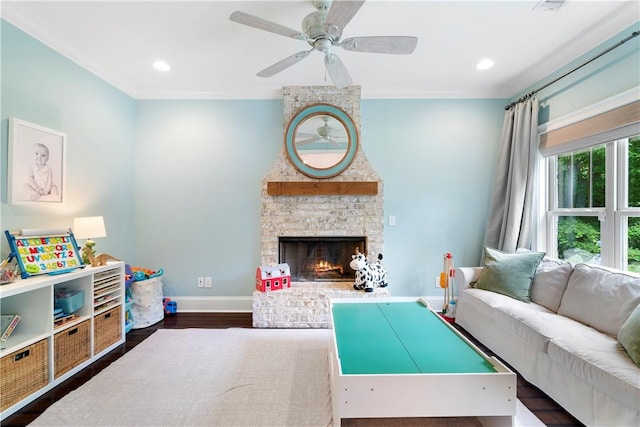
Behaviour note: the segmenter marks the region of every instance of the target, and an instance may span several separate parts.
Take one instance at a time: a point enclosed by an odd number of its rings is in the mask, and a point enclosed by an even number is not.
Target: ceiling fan
[[[330,116],[316,116],[324,123],[316,129],[316,133],[302,132],[296,132],[296,138],[302,138],[300,139],[296,139],[296,145],[298,146],[325,141],[334,144],[346,143],[347,136],[344,127],[338,128],[334,127],[329,124]]]
[[[257,73],[261,77],[270,77],[303,60],[315,49],[325,54],[325,67],[336,88],[342,88],[352,84],[352,79],[344,64],[336,54],[332,52],[332,48],[339,47],[349,51],[394,54],[409,54],[413,52],[417,44],[417,38],[409,36],[373,36],[348,38],[340,41],[344,28],[353,18],[365,1],[361,0],[313,0],[312,3],[316,10],[305,17],[302,22],[302,31],[297,31],[281,25],[240,11],[233,12],[230,16],[230,20],[242,24],[295,39],[305,41],[311,46],[311,50],[303,50],[276,63]]]

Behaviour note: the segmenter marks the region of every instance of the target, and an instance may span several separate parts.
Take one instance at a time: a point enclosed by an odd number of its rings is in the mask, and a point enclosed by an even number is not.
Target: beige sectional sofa
[[[455,270],[459,296],[455,321],[514,368],[528,381],[542,390],[587,426],[640,426],[640,368],[617,339],[623,324],[626,336],[635,337],[640,331],[629,331],[630,320],[637,320],[640,300],[640,276],[601,267],[582,264],[573,265],[546,257],[537,265],[530,289],[530,303],[493,291],[475,288],[471,285],[481,277],[483,267],[461,268]]]

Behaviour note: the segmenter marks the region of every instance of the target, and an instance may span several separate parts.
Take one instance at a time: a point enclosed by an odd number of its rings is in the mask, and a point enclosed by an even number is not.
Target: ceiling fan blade
[[[341,146],[346,145],[347,141],[347,139],[345,138],[338,138],[340,139],[333,137],[327,137],[326,139],[332,144]]]
[[[317,142],[322,140],[322,138],[317,136],[315,136],[304,140],[300,140],[295,142],[296,145],[306,145],[308,144]]]
[[[409,36],[372,36],[370,37],[357,37],[345,39],[340,45],[346,50],[352,51],[376,53],[399,54],[411,54],[415,50],[417,43],[417,38]]]
[[[344,28],[352,19],[366,0],[334,0],[328,12],[325,22],[325,29],[330,35],[336,39],[341,35]]]
[[[258,17],[240,11],[236,11],[231,14],[229,20],[252,27],[277,34],[278,34],[295,39],[307,41],[307,37],[304,33]]]
[[[307,57],[313,49],[308,51],[301,51],[274,64],[257,73],[257,76],[262,77],[270,77],[299,62]]]
[[[343,62],[339,58],[338,56],[332,53],[326,53],[325,58],[325,65],[328,72],[335,86],[339,89],[352,85],[352,80],[350,75]]]
[[[317,135],[312,133],[304,132],[297,132],[296,135],[296,137],[305,138],[305,139],[317,137]]]

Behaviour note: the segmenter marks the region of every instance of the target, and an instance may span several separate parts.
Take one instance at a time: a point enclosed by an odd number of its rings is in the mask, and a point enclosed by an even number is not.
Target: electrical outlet
[[[203,288],[205,285],[204,278],[202,277],[198,277],[197,280],[197,285],[199,288]]]
[[[204,287],[207,288],[211,288],[212,286],[212,277],[208,277],[208,276],[204,278]]]

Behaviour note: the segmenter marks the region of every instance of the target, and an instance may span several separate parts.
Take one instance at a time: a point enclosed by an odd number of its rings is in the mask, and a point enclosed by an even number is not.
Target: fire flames
[[[334,272],[339,272],[340,276],[344,274],[343,269],[343,267],[339,265],[333,265],[326,261],[320,261],[319,263],[314,266],[314,272],[317,274],[327,273]]]

